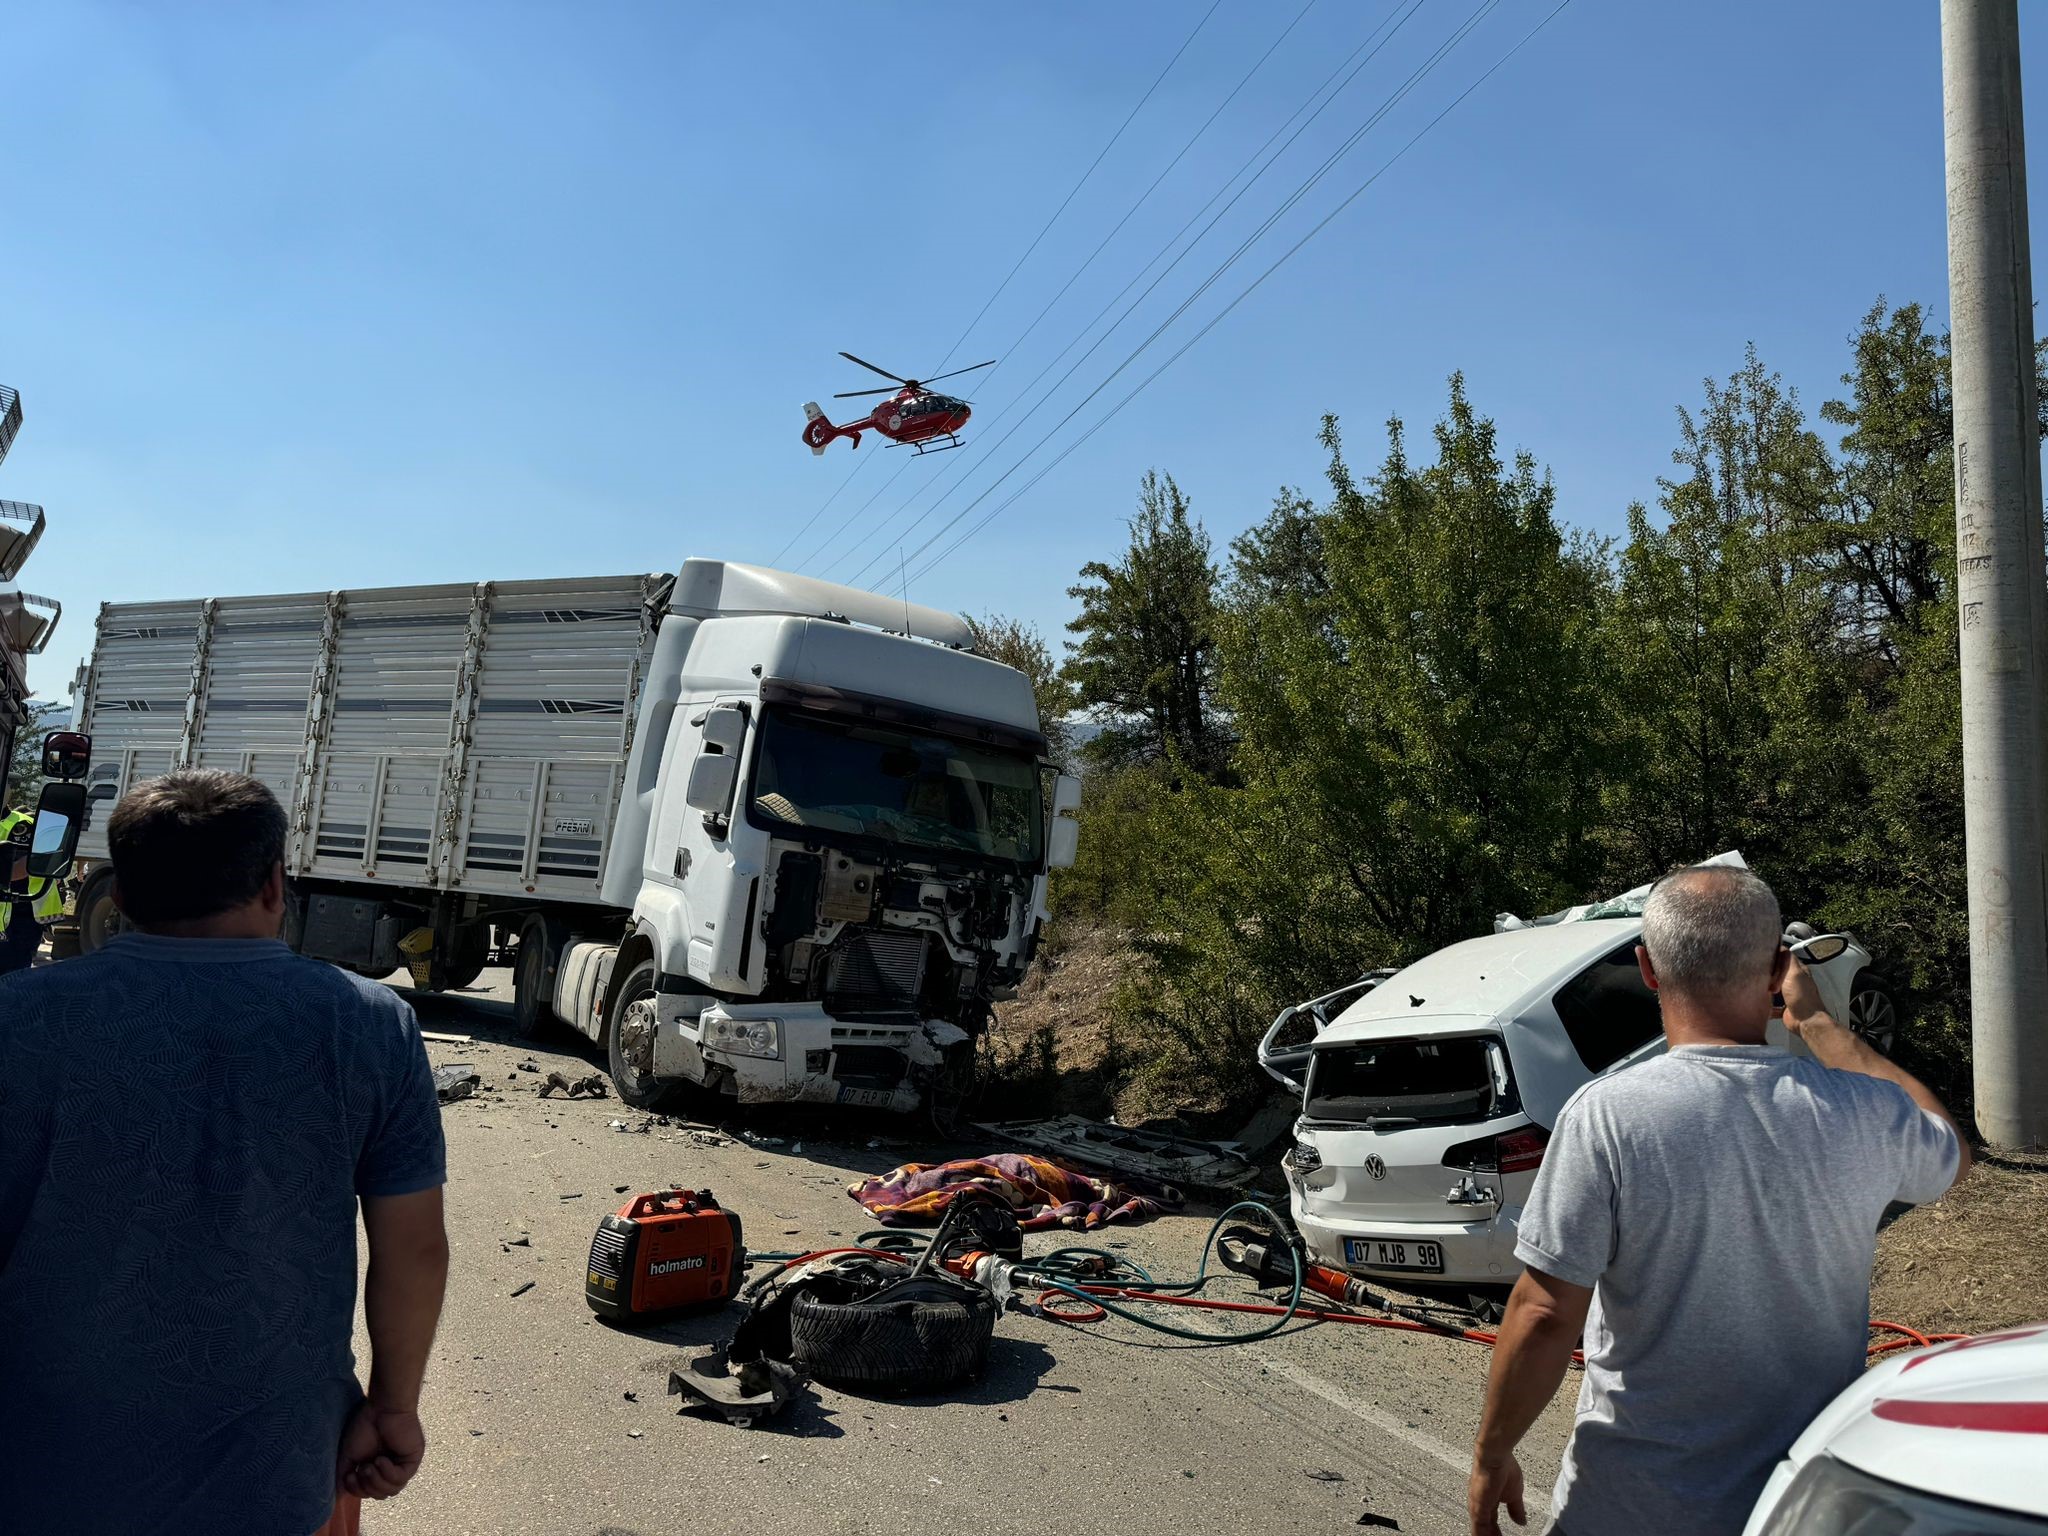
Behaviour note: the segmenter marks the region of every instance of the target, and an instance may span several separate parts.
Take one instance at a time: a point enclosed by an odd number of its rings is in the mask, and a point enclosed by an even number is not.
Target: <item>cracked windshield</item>
[[[1038,765],[1033,759],[898,727],[837,722],[772,712],[764,717],[757,757],[753,805],[759,819],[877,838],[888,842],[962,851],[1018,862],[1037,859],[1042,821]]]

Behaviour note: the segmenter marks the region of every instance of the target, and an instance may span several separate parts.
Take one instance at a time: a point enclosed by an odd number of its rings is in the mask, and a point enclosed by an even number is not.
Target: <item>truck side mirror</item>
[[[27,872],[34,880],[60,877],[69,869],[82,827],[86,802],[85,785],[74,782],[49,782],[41,790],[27,861]]]
[[[91,753],[91,736],[69,730],[49,732],[43,740],[42,769],[45,778],[66,781],[83,778],[90,767]]]
[[[743,742],[747,723],[746,711],[734,706],[727,705],[711,708],[703,718],[702,729],[703,739],[707,747],[714,747],[725,753],[736,754]]]
[[[1075,863],[1078,850],[1079,825],[1076,816],[1081,800],[1081,781],[1073,775],[1060,774],[1054,783],[1051,820],[1048,837],[1047,868],[1069,868]]]
[[[737,775],[738,758],[729,752],[720,753],[706,752],[699,755],[692,767],[685,790],[685,801],[688,806],[709,815],[723,815],[729,807]]]

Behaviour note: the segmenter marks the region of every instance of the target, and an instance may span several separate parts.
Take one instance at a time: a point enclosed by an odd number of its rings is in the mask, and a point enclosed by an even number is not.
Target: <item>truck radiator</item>
[[[842,1017],[871,1013],[916,1012],[926,956],[926,935],[916,931],[866,930],[848,936],[832,949],[826,971],[823,1000],[829,1012]]]

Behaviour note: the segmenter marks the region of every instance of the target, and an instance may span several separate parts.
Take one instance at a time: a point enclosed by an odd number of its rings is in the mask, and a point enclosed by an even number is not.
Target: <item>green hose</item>
[[[1169,1323],[1081,1288],[1084,1283],[1111,1284],[1127,1290],[1191,1296],[1217,1277],[1208,1272],[1216,1241],[1224,1225],[1239,1212],[1255,1212],[1275,1234],[1286,1230],[1276,1212],[1262,1203],[1248,1200],[1233,1204],[1214,1221],[1205,1239],[1195,1278],[1188,1281],[1157,1280],[1141,1266],[1113,1252],[1086,1246],[1067,1246],[1018,1264],[1012,1275],[1015,1285],[1074,1297],[1152,1331],[1188,1341],[1217,1344],[1249,1342],[1273,1336],[1293,1321],[1301,1303],[1304,1275],[1300,1253],[1291,1243],[1286,1246],[1293,1266],[1292,1287],[1283,1315],[1248,1331],[1210,1332]],[[858,1234],[854,1242],[861,1247],[883,1247],[914,1254],[930,1243],[928,1234],[887,1227]],[[758,1253],[750,1255],[751,1261],[787,1263],[801,1254]]]

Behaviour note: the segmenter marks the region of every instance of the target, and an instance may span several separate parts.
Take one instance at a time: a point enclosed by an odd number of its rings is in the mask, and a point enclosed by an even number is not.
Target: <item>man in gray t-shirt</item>
[[[1639,963],[1661,1002],[1669,1053],[1585,1085],[1564,1106],[1520,1224],[1517,1254],[1526,1267],[1502,1323],[1470,1483],[1472,1531],[1495,1536],[1499,1506],[1525,1520],[1515,1446],[1556,1391],[1582,1329],[1586,1377],[1554,1499],[1555,1529],[1573,1536],[1737,1536],[1769,1473],[1802,1429],[1864,1366],[1875,1227],[1889,1202],[1938,1199],[1970,1166],[1967,1144],[1944,1106],[1921,1084],[1828,1016],[1806,969],[1780,945],[1780,910],[1768,886],[1747,869],[1699,866],[1664,878],[1649,896]],[[1763,1043],[1781,988],[1785,1023],[1814,1053],[1811,1061]]]

